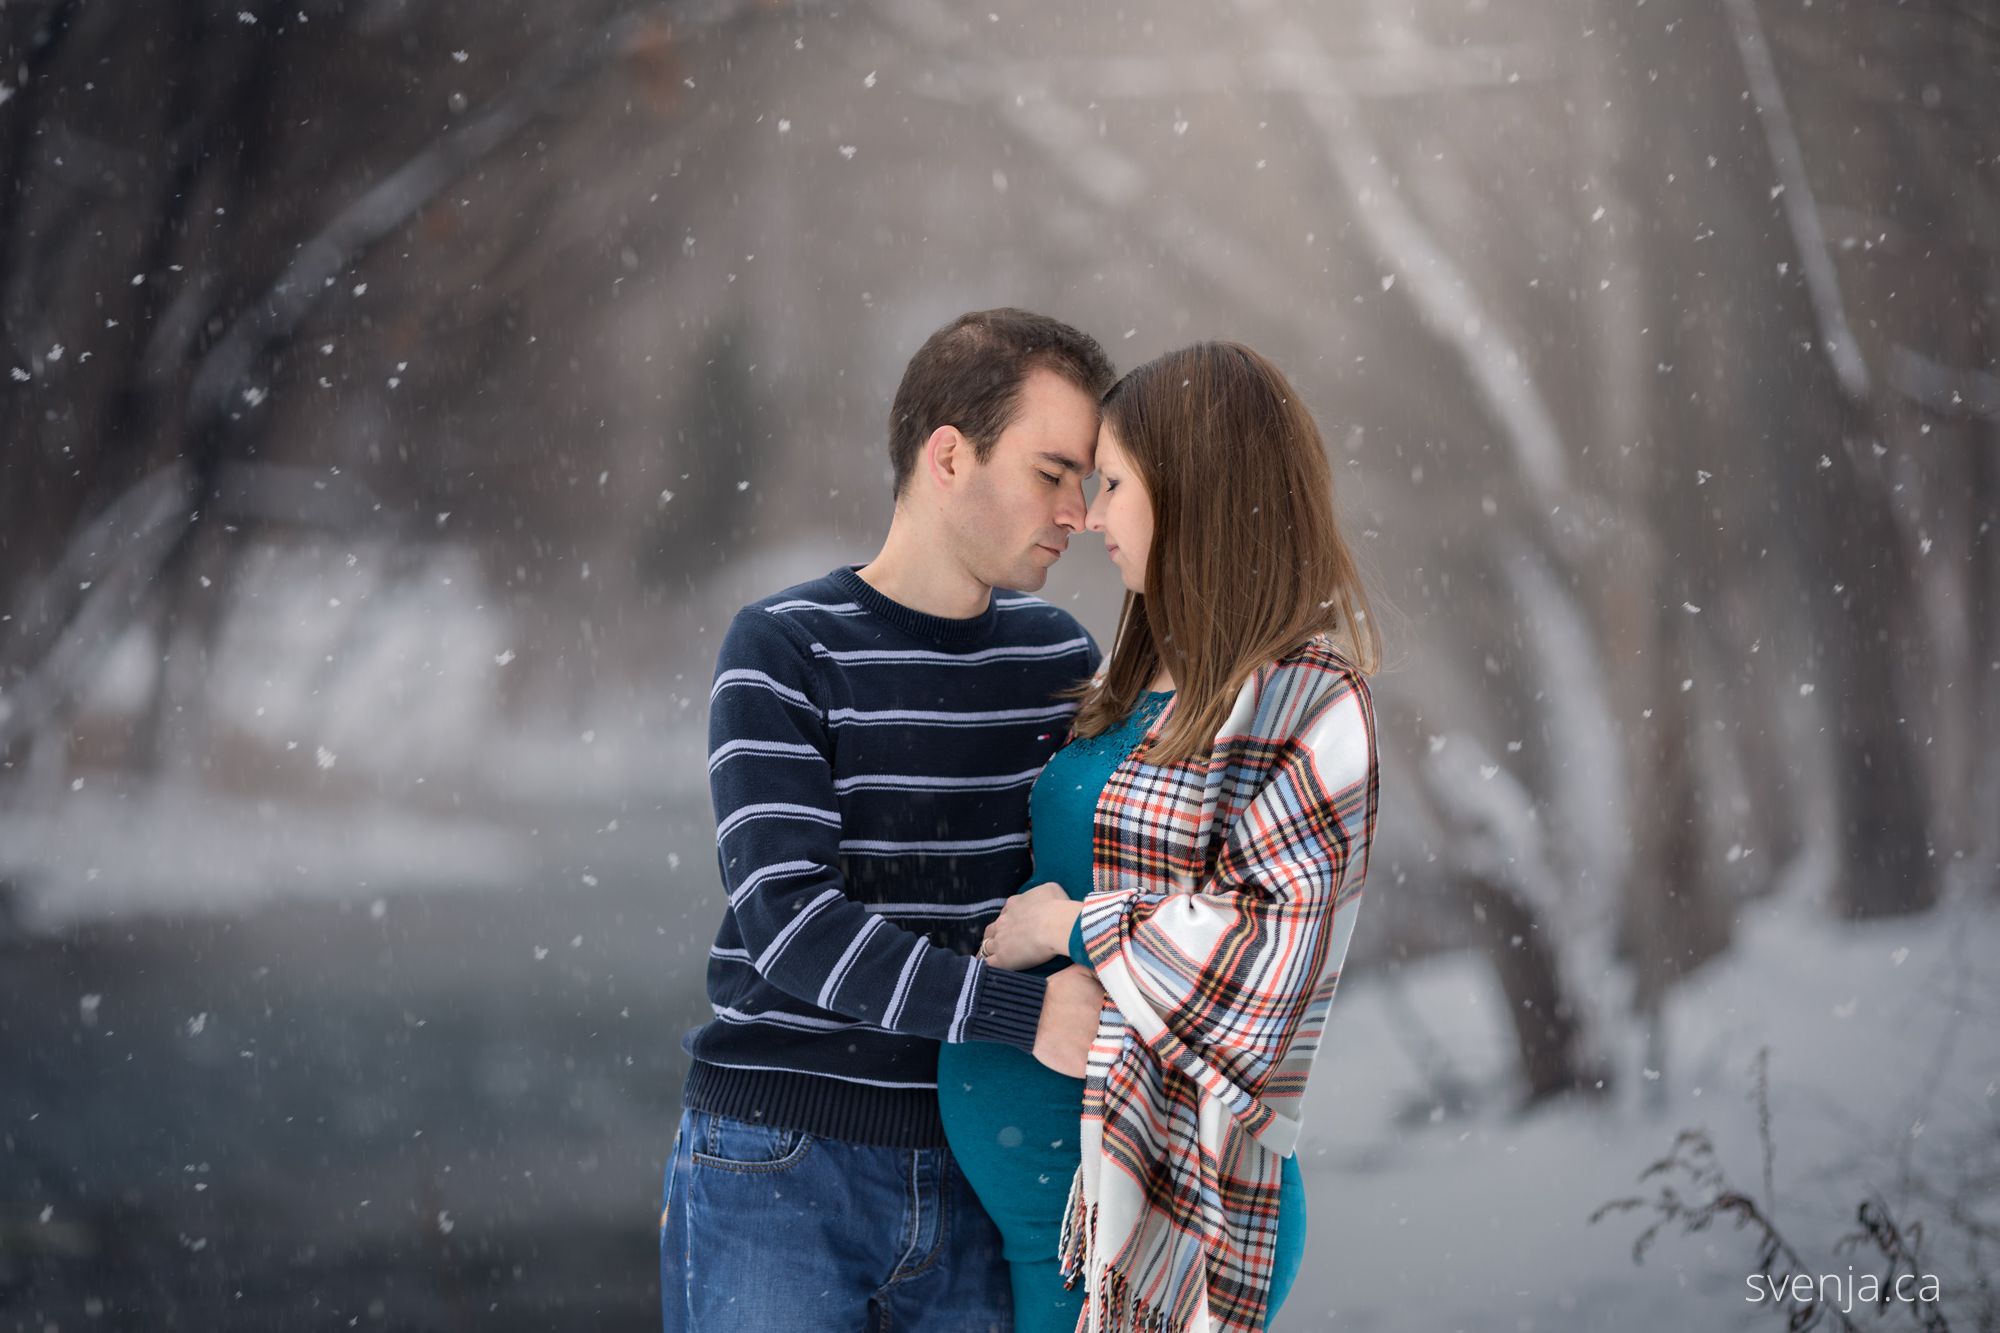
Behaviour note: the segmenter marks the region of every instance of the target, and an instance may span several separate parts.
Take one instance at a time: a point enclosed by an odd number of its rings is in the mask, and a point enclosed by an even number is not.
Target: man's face
[[[970,461],[951,497],[950,518],[959,557],[968,571],[988,586],[1036,592],[1045,584],[1048,570],[1065,551],[1070,536],[1082,528],[1087,509],[1082,482],[1092,472],[1099,413],[1094,399],[1054,372],[1036,368],[1024,379],[1016,417],[999,437],[985,463]]]

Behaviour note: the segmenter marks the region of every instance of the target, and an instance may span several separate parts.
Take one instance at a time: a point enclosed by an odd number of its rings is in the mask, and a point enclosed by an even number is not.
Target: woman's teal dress
[[[938,1074],[940,1109],[950,1146],[968,1180],[1001,1232],[1012,1281],[1016,1333],[1073,1333],[1083,1306],[1084,1288],[1064,1289],[1057,1256],[1069,1189],[1080,1161],[1079,1137],[1084,1080],[1060,1075],[1013,1046],[962,1042],[941,1047]],[[1053,880],[1078,902],[1091,891],[1094,811],[1109,777],[1144,737],[1171,694],[1148,693],[1121,725],[1099,736],[1076,740],[1055,754],[1034,783],[1029,799],[1035,871],[1023,890]],[[1304,1186],[1295,1157],[1283,1159],[1276,1260],[1269,1311],[1274,1316],[1300,1271],[1307,1223]],[[1071,957],[1055,959],[1033,970],[1048,976],[1075,962],[1088,965],[1078,928],[1071,936]]]

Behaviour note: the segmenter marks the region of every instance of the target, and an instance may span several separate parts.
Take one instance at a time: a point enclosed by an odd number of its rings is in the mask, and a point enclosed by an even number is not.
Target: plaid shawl
[[[1273,1268],[1282,1158],[1295,1150],[1303,1094],[1355,923],[1377,812],[1378,779],[1372,706],[1363,678],[1321,636],[1254,674],[1241,691],[1207,759],[1163,768],[1143,763],[1144,746],[1115,771],[1096,809],[1093,887],[1081,914],[1085,944],[1108,998],[1088,1061],[1079,1170],[1070,1195],[1060,1252],[1067,1283],[1086,1282],[1087,1302],[1079,1330],[1263,1333]],[[1148,734],[1156,737],[1172,705]]]

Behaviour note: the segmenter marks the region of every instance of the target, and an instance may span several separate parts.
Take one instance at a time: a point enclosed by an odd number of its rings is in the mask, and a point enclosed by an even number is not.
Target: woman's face
[[[1108,553],[1130,592],[1143,594],[1154,523],[1150,497],[1124,454],[1108,421],[1100,424],[1095,461],[1099,479],[1098,491],[1088,510],[1085,527],[1104,536]]]

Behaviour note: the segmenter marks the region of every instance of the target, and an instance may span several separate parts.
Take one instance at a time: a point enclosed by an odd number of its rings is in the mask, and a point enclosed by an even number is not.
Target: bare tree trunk
[[[1600,1089],[1608,1080],[1608,1073],[1580,1051],[1581,1026],[1576,1008],[1560,982],[1559,953],[1543,923],[1525,899],[1493,879],[1468,874],[1454,877],[1453,884],[1470,904],[1505,998],[1528,1106],[1569,1091]]]
[[[1663,1001],[1674,983],[1727,944],[1728,923],[1698,862],[1702,836],[1689,708],[1682,687],[1688,656],[1679,619],[1688,570],[1669,565],[1662,533],[1679,532],[1676,489],[1688,484],[1664,462],[1678,442],[1679,407],[1658,367],[1672,364],[1675,317],[1660,293],[1677,276],[1665,270],[1673,248],[1652,240],[1665,225],[1652,183],[1662,130],[1642,138],[1640,125],[1659,126],[1636,37],[1623,27],[1623,13],[1601,5],[1593,10],[1595,57],[1586,61],[1582,90],[1590,195],[1604,212],[1594,229],[1580,288],[1591,295],[1597,413],[1594,452],[1618,538],[1597,560],[1596,600],[1628,773],[1631,858],[1623,887],[1618,948],[1635,969],[1634,1006],[1645,1032],[1648,1087],[1659,1090],[1666,1065]]]
[[[156,581],[160,590],[156,616],[161,657],[151,696],[137,724],[130,767],[136,773],[160,776],[171,753],[183,751],[208,732],[207,687],[215,651],[223,629],[234,541],[212,523],[186,536],[169,556]]]
[[[1807,149],[1796,130],[1786,96],[1786,82],[1767,42],[1756,0],[1726,0],[1729,33],[1779,181],[1780,202],[1804,276],[1817,333],[1812,362],[1830,407],[1823,417],[1808,418],[1779,455],[1791,460],[1814,642],[1809,650],[1821,680],[1812,684],[1831,691],[1841,802],[1836,893],[1842,912],[1850,917],[1870,918],[1923,910],[1936,903],[1939,877],[1932,859],[1928,818],[1933,784],[1921,751],[1923,720],[1915,683],[1925,681],[1932,658],[1910,543],[1896,510],[1899,492],[1886,459],[1888,422],[1875,399],[1881,376],[1871,373],[1823,224]],[[1885,175],[1887,164],[1865,161],[1866,149],[1842,148],[1843,159],[1861,153],[1863,162],[1845,164]]]
[[[1983,881],[1991,895],[2000,900],[2000,822],[1991,813],[2000,809],[2000,412],[1973,438],[1970,496],[1973,529],[1967,554],[1972,690],[1976,761],[1968,782],[1966,826],[1976,831],[1971,849],[1975,882]],[[1982,328],[1985,363],[2000,366],[2000,327],[1991,319]],[[1988,262],[1987,309],[2000,311],[2000,255]]]

